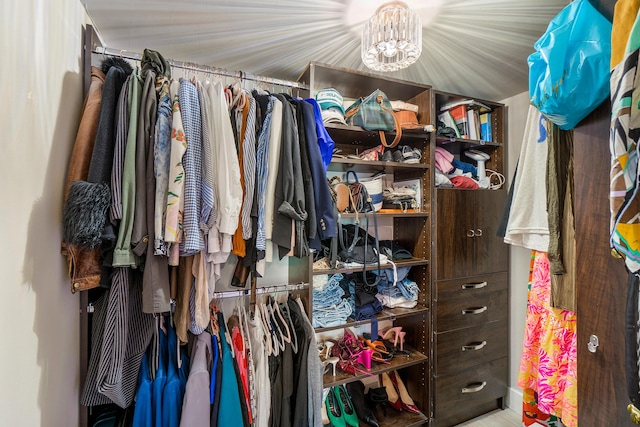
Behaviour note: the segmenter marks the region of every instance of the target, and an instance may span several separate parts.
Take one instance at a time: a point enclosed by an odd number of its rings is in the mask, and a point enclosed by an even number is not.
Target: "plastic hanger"
[[[280,324],[286,332],[286,336],[282,329],[281,330],[282,336],[285,343],[291,343],[291,331],[289,327],[287,322],[281,312],[279,303],[273,299],[272,304],[274,313],[278,316],[275,318],[280,320],[279,326]]]
[[[280,304],[281,309],[285,314],[285,316],[288,321],[288,326],[290,327],[291,335],[291,340],[290,340],[293,352],[297,354],[298,350],[298,346],[297,335],[295,332],[295,327],[294,327],[290,311],[286,301]]]
[[[277,346],[279,349],[279,351],[284,351],[285,347],[285,342],[284,335],[276,318],[272,305],[268,304],[266,307],[270,316],[271,321],[272,325],[272,338],[274,341],[274,346]]]
[[[265,347],[266,352],[268,356],[271,355],[277,356],[279,354],[278,347],[273,345],[272,335],[270,326],[267,317],[266,306],[262,303],[257,306],[260,313],[260,319],[262,323],[263,327],[263,340]]]

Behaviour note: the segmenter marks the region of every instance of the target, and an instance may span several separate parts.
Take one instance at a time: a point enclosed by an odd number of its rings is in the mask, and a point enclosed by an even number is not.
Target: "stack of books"
[[[438,119],[443,122],[446,126],[454,129],[458,138],[477,140],[488,142],[493,142],[492,127],[491,108],[483,103],[470,99],[465,99],[448,103],[440,107]]]

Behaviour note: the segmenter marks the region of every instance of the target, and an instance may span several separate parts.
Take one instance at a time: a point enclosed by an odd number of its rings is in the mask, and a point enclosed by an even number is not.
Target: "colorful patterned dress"
[[[530,269],[528,303],[523,349],[518,380],[518,386],[524,389],[523,410],[523,425],[561,426],[577,427],[577,351],[576,314],[570,311],[553,308],[549,306],[551,287],[548,256],[546,252],[533,251]]]

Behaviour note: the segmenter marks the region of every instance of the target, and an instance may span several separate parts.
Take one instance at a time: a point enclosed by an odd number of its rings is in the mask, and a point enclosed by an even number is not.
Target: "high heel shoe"
[[[331,357],[325,360],[322,360],[322,363],[325,369],[325,374],[328,369],[328,365],[332,365],[332,375],[336,377],[336,366],[340,359],[337,357]]]
[[[340,385],[333,387],[333,392],[334,392],[342,413],[342,417],[345,427],[359,427],[358,417],[354,406],[348,393],[344,385]],[[335,424],[334,427],[338,427]]]
[[[370,370],[371,368],[372,355],[373,351],[369,348],[365,349],[365,350],[361,351],[356,360],[363,365],[364,365],[367,370]]]
[[[381,331],[383,339],[389,339],[387,340],[393,339],[394,348],[398,348],[398,341],[400,341],[400,350],[403,351],[404,341],[405,335],[406,337],[406,332],[402,331],[402,327],[392,327],[385,330],[386,331]]]
[[[328,395],[330,392],[330,388],[325,388],[322,392],[323,400],[322,398],[321,413],[321,421],[323,426],[328,425],[330,425],[330,420],[328,415],[327,404],[327,399]]]
[[[386,390],[388,398],[388,405],[394,409],[398,411],[402,411],[402,404],[400,400],[399,396],[393,383],[392,382],[388,373],[385,372],[381,374],[381,381],[382,385]]]
[[[334,392],[334,388],[331,388],[325,402],[327,412],[328,416],[330,422],[333,427],[346,427],[345,419],[342,412],[341,405],[339,404],[337,396]]]
[[[393,385],[397,390],[400,397],[400,401],[402,409],[414,413],[419,413],[420,411],[416,406],[412,398],[410,397],[406,388],[400,377],[396,371],[392,371],[389,376]]]
[[[352,381],[345,386],[350,396],[357,415],[360,420],[371,427],[379,427],[379,424],[373,412],[366,404],[364,391],[365,387],[362,381]]]

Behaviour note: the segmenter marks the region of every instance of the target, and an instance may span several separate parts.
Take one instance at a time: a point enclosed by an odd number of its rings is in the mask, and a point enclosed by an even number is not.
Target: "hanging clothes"
[[[191,368],[187,382],[183,403],[180,421],[180,427],[204,426],[209,424],[210,414],[209,391],[210,382],[209,371],[211,366],[212,358],[211,337],[209,333],[205,331],[194,337],[195,342],[191,358]]]
[[[220,332],[220,341],[222,353],[222,372],[220,398],[218,417],[217,421],[219,426],[225,426],[238,425],[240,420],[243,420],[243,414],[241,408],[235,371],[233,357],[227,341],[229,338],[226,332],[225,320],[221,311],[217,313]]]
[[[168,321],[167,330],[167,369],[166,382],[162,392],[162,427],[178,427],[180,422],[182,408],[182,404],[187,380],[186,376],[182,377],[179,372],[178,363],[183,360],[174,327]]]
[[[154,423],[153,420],[154,416],[152,398],[153,400],[153,388],[149,370],[149,362],[147,354],[145,353],[142,358],[140,370],[139,386],[136,395],[136,400],[133,421],[133,425],[137,427],[154,427]]]
[[[530,267],[528,303],[525,335],[517,385],[524,389],[532,389],[538,394],[537,406],[544,413],[557,416],[568,427],[577,427],[577,350],[576,313],[565,310],[549,307],[551,287],[549,261],[546,252],[533,251]]]
[[[549,235],[545,186],[541,184],[543,178],[546,174],[547,156],[547,135],[546,118],[534,107],[530,104],[518,165],[518,173],[515,179],[513,197],[504,242],[534,250],[547,252],[549,244]]]

